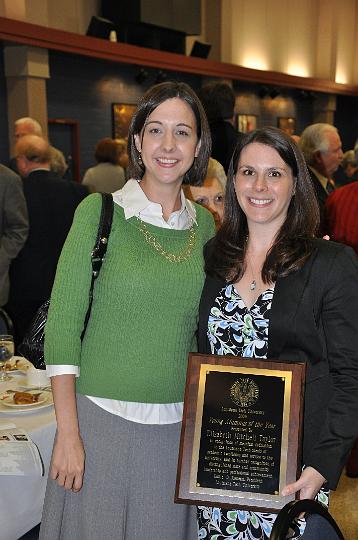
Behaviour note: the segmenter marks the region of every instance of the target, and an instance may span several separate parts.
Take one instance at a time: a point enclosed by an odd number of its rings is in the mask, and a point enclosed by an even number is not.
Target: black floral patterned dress
[[[268,349],[269,318],[268,316],[274,292],[274,287],[270,287],[260,295],[255,303],[251,308],[247,308],[244,301],[231,283],[220,291],[210,311],[208,323],[208,336],[212,354],[223,355],[227,354],[246,357],[266,358]],[[272,526],[277,514],[256,512],[243,510],[231,510],[201,506],[198,509],[199,539],[222,540],[267,540],[270,536]],[[303,533],[305,526],[305,520],[297,520],[289,538],[299,539]],[[329,492],[321,489],[316,498],[321,502],[328,505]]]

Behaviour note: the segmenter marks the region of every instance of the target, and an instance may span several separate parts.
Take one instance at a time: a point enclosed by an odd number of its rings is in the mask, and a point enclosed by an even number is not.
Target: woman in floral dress
[[[201,299],[199,329],[199,351],[219,355],[230,355],[306,363],[306,372],[302,472],[297,481],[284,487],[281,496],[297,493],[299,498],[315,498],[328,505],[329,489],[335,489],[347,456],[358,430],[356,419],[358,411],[358,266],[356,254],[349,247],[314,238],[318,223],[318,210],[313,190],[302,154],[295,143],[277,128],[265,128],[248,134],[238,145],[233,156],[228,178],[223,226],[215,238],[207,244],[205,256],[207,278]],[[276,514],[241,510],[230,510],[203,506],[198,508],[199,539],[216,540],[268,540]],[[311,535],[310,530],[322,518],[312,517],[295,522],[290,538],[319,538]]]

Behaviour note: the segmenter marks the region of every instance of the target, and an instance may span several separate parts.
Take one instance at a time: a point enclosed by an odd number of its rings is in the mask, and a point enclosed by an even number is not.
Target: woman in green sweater
[[[123,189],[114,193],[114,217],[105,260],[95,286],[91,316],[82,343],[81,334],[87,309],[91,272],[90,254],[97,232],[101,201],[100,194],[90,195],[78,209],[59,262],[46,328],[45,353],[48,374],[51,378],[57,422],[57,431],[45,501],[40,537],[44,540],[94,539],[145,540],[193,540],[198,537],[194,509],[173,503],[178,446],[187,356],[190,351],[196,350],[195,334],[199,300],[204,278],[202,248],[215,231],[210,212],[185,199],[181,189],[182,182],[201,183],[205,175],[210,148],[210,135],[205,115],[196,94],[185,83],[162,83],[151,88],[142,99],[132,120],[129,133],[130,179]]]

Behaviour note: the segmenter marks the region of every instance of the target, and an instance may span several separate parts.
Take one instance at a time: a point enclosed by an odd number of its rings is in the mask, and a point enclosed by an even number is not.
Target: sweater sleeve
[[[76,210],[73,223],[65,243],[58,263],[54,285],[52,291],[48,316],[45,331],[45,364],[80,365],[81,335],[89,302],[89,291],[91,280],[91,253],[96,239],[101,209],[101,194],[93,194],[84,199]]]

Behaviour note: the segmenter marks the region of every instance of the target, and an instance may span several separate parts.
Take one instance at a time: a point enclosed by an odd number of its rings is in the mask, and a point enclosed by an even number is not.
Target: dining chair
[[[0,308],[0,334],[6,334],[13,335],[13,324],[11,319],[7,312],[2,308]]]
[[[314,500],[306,499],[292,501],[283,507],[278,514],[271,531],[270,540],[285,540],[291,524],[295,518],[299,516],[304,511],[307,522],[306,531],[301,539],[305,540],[345,540],[343,535],[334,519],[330,514],[326,506]]]

